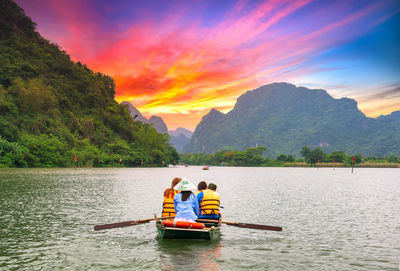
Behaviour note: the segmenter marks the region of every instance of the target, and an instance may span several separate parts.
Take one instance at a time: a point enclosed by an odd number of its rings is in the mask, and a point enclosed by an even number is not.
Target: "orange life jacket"
[[[173,196],[169,198],[165,196],[164,197],[162,213],[162,217],[171,216],[175,217],[176,215],[174,207],[174,196],[179,192],[174,190],[174,192]]]
[[[202,198],[200,209],[201,207],[200,214],[203,215],[208,215],[213,214],[218,215],[220,214],[219,210],[220,198],[218,193],[214,191],[209,189],[202,190],[203,194],[203,200]]]

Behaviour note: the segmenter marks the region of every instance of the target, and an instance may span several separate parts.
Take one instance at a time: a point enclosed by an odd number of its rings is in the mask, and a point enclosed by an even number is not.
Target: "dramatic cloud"
[[[113,6],[107,1],[41,1],[38,9],[38,0],[18,0],[38,24],[39,31],[47,38],[60,44],[76,60],[87,64],[90,68],[113,76],[116,83],[116,98],[119,102],[130,101],[146,115],[156,114],[163,117],[171,129],[181,126],[193,129],[204,114],[214,107],[226,111],[232,108],[238,96],[248,89],[276,81],[289,81],[327,68],[317,65],[305,65],[313,58],[332,48],[338,47],[367,33],[395,13],[391,7],[397,7],[394,1],[364,1],[356,5],[347,1],[316,1],[306,0],[288,1],[239,1],[233,6],[223,1],[224,6],[218,10],[214,2],[173,2],[168,5],[160,1],[149,4],[117,0]]]

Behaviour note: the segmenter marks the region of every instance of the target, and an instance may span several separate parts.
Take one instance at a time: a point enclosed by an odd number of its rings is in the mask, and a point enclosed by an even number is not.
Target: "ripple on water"
[[[400,246],[400,214],[400,175],[398,169],[359,169],[352,175],[345,169],[318,169],[258,168],[215,168],[205,172],[197,167],[164,169],[54,169],[0,170],[0,269],[31,270],[112,270],[116,269],[129,270],[307,270],[341,270],[395,270],[398,266]],[[174,176],[186,177],[195,182],[212,180],[217,183],[222,203],[224,220],[270,225],[283,226],[284,232],[262,231],[223,226],[221,240],[217,242],[200,241],[158,240],[154,223],[105,231],[93,232],[93,225],[153,217],[154,212],[159,215],[163,192]]]

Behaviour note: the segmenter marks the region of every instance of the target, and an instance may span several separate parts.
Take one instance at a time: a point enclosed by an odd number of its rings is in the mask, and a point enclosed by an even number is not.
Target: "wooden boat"
[[[206,227],[201,229],[183,228],[179,228],[167,226],[164,226],[161,220],[157,220],[156,225],[159,237],[162,239],[197,239],[214,240],[218,240],[220,237],[220,226],[221,226],[220,222],[212,223],[204,223]]]

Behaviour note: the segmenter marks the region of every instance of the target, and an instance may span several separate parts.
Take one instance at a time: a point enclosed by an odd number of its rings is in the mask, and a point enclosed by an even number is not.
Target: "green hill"
[[[107,166],[118,164],[121,157],[123,165],[138,166],[143,160],[144,165],[159,165],[171,163],[179,158],[176,151],[168,142],[168,135],[159,133],[148,125],[133,121],[126,107],[114,101],[115,85],[111,77],[92,71],[80,63],[74,63],[66,52],[43,38],[35,31],[36,26],[12,0],[0,0],[0,166],[31,166],[70,166],[74,164],[74,158],[76,154],[80,166]]]
[[[353,100],[346,98],[334,99],[325,90],[313,90],[284,83],[275,83],[247,92],[239,97],[233,110],[225,114],[213,109],[204,117],[197,127],[188,145],[184,147],[184,152],[198,153],[202,152],[211,153],[219,150],[228,149],[244,150],[249,147],[264,146],[269,150],[265,153],[270,157],[275,157],[282,153],[300,156],[300,151],[304,145],[311,148],[320,147],[326,152],[343,151],[350,153],[360,153],[364,155],[387,156],[391,153],[400,156],[400,124],[394,118],[378,119],[367,118],[357,107],[357,103]]]

